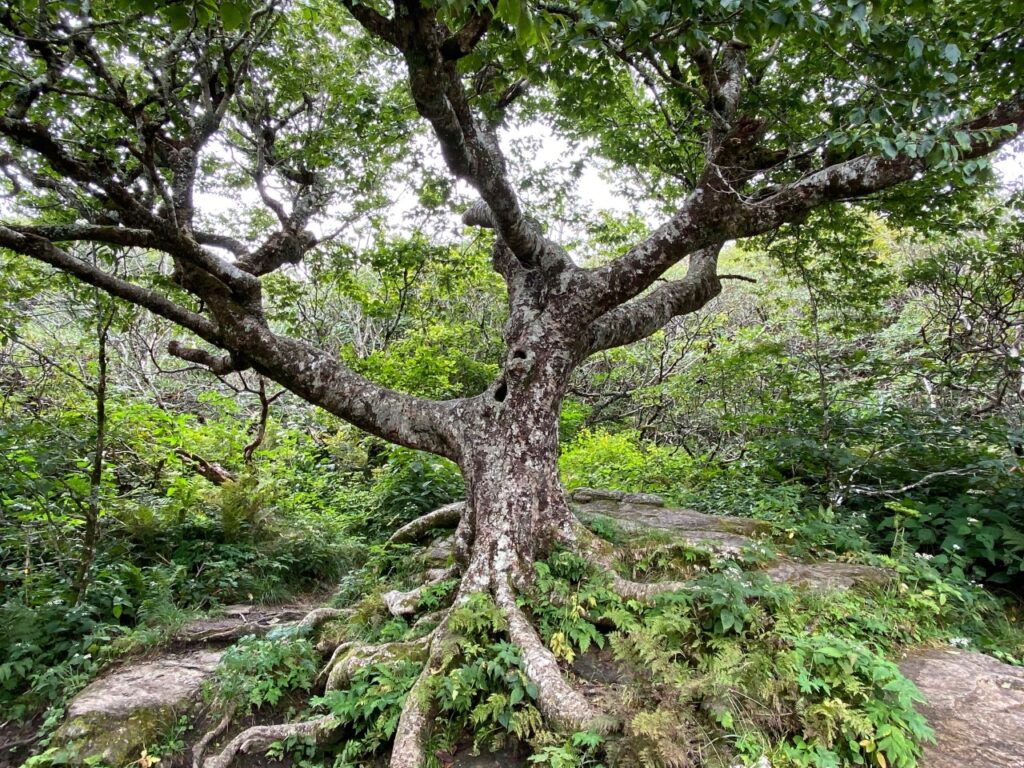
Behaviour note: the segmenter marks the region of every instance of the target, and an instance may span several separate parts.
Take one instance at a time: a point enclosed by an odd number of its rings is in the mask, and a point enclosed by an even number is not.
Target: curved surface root
[[[225,746],[221,752],[205,761],[202,768],[228,768],[238,755],[266,750],[273,743],[294,736],[309,738],[318,744],[328,741],[338,726],[338,722],[335,717],[328,715],[313,720],[291,723],[251,727],[237,735]]]
[[[648,602],[658,595],[663,593],[694,590],[696,586],[684,581],[674,581],[640,582],[627,579],[619,575],[612,545],[594,534],[581,523],[577,522],[573,531],[573,537],[562,542],[578,554],[599,566],[606,572],[610,580],[609,587],[622,598]]]
[[[465,501],[461,501],[445,505],[410,522],[395,531],[389,539],[389,543],[413,543],[422,539],[431,531],[438,528],[453,528],[457,526],[467,506]]]
[[[314,631],[321,625],[329,620],[346,617],[352,614],[352,609],[341,609],[325,607],[322,607],[311,610],[302,620],[298,621],[297,628],[302,632],[308,633]]]
[[[507,618],[509,638],[521,651],[525,674],[538,688],[537,704],[542,716],[554,726],[568,730],[580,730],[591,728],[606,730],[610,725],[608,718],[601,713],[577,690],[569,684],[563,676],[555,656],[545,645],[526,617],[516,604],[512,588],[507,583],[496,585],[495,595],[497,603]]]
[[[426,764],[426,744],[430,734],[430,727],[434,719],[433,707],[429,699],[429,680],[434,673],[435,651],[409,692],[402,710],[395,734],[389,768],[420,768]]]
[[[202,768],[202,759],[211,742],[222,735],[229,725],[236,711],[237,707],[235,703],[228,704],[228,706],[221,719],[212,729],[202,736],[192,748],[192,753],[193,757],[192,764],[193,768]]]
[[[432,634],[422,639],[374,645],[355,645],[348,643],[342,644],[331,658],[321,675],[326,674],[326,690],[337,690],[347,685],[356,671],[372,664],[403,658],[414,660],[424,660],[428,657]]]
[[[428,571],[426,580],[422,585],[412,590],[406,591],[394,590],[384,593],[381,598],[391,615],[396,617],[409,616],[415,614],[420,600],[425,590],[445,579],[458,575],[458,569],[453,566],[449,568]]]

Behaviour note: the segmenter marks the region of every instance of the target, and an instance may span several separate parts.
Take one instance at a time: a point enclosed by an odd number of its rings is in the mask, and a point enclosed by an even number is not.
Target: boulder
[[[916,684],[927,701],[918,707],[936,733],[936,744],[926,746],[919,768],[1021,768],[1024,764],[1024,668],[1012,666],[980,653],[948,648],[912,651],[900,665],[901,672]]]
[[[75,697],[68,707],[66,720],[56,732],[54,743],[69,748],[73,764],[84,765],[89,758],[101,760],[103,764],[119,768],[138,760],[143,749],[159,741],[181,716],[193,713],[200,701],[203,682],[210,678],[219,663],[222,653],[214,650],[200,650],[190,653],[172,655],[121,667],[93,682]]]
[[[892,581],[894,574],[884,569],[862,564],[835,562],[806,563],[787,560],[781,560],[770,565],[764,571],[773,581],[822,592],[834,590],[845,590],[860,586],[884,586]]]
[[[449,564],[454,553],[455,545],[455,538],[454,534],[450,534],[432,541],[423,551],[423,557],[428,566],[435,567],[442,567]]]
[[[661,498],[652,494],[630,494],[614,491],[599,491],[592,489],[578,489],[570,495],[570,503],[575,513],[584,518],[601,516],[613,519],[619,527],[629,532],[647,529],[667,531],[680,535],[688,539],[701,534],[708,541],[719,539],[724,535],[747,537],[769,534],[771,528],[770,524],[753,519],[705,514],[692,510],[665,506]]]

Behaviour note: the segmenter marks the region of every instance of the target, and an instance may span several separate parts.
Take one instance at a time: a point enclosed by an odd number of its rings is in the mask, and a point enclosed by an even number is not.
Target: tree
[[[609,566],[609,552],[572,517],[557,474],[559,408],[574,369],[591,355],[648,337],[675,317],[698,311],[723,290],[716,260],[724,242],[774,231],[824,206],[858,204],[922,210],[987,172],[986,157],[1024,131],[1024,51],[1019,0],[979,5],[961,0],[691,0],[687,2],[421,2],[314,4],[270,2],[253,10],[241,2],[69,2],[13,2],[0,15],[4,45],[0,158],[9,198],[0,246],[65,272],[168,320],[204,343],[173,341],[170,352],[219,374],[249,368],[359,428],[394,443],[445,456],[458,464],[467,482],[467,502],[457,509],[456,558],[462,581],[457,601],[484,591],[502,610],[548,721],[569,728],[604,725],[602,715],[563,678],[556,661],[515,601],[537,559],[559,544]],[[434,136],[448,171],[480,196],[463,214],[464,224],[493,232],[492,261],[508,292],[502,371],[486,390],[475,396],[437,402],[390,390],[351,370],[331,350],[285,334],[268,317],[264,288],[278,271],[300,268],[340,232],[320,239],[310,230],[316,220],[344,220],[343,202],[365,211],[402,161],[412,162],[415,137],[405,110],[407,96]],[[616,169],[641,181],[639,197],[657,200],[666,222],[603,264],[567,252],[525,208],[499,141],[499,131],[511,120],[546,121],[571,140],[587,141]],[[241,235],[208,226],[196,194],[217,184],[251,189],[265,209]],[[392,766],[421,766],[430,712],[414,688],[397,729]],[[292,733],[319,734],[323,722],[248,733],[212,762]],[[133,256],[130,269],[94,264],[76,255],[75,243],[102,244]],[[616,591],[642,600],[675,585],[627,582],[610,569]],[[396,53],[405,75],[400,91],[394,78]],[[432,635],[432,653],[439,654],[444,625]],[[668,272],[686,258],[689,266],[681,278]]]

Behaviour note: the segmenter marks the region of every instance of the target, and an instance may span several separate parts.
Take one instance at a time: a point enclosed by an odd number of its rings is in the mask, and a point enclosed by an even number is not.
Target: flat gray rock
[[[190,713],[199,701],[203,682],[213,674],[222,655],[219,651],[201,650],[190,653],[166,656],[140,663],[126,665],[93,682],[74,698],[68,707],[66,720],[55,734],[56,742],[73,747],[75,764],[83,764],[87,758],[101,758],[104,764],[119,767],[138,760],[141,750],[155,742],[182,715]]]
[[[622,502],[655,506],[665,506],[663,498],[656,494],[648,493],[632,493],[621,491],[580,487],[570,493],[571,499],[580,504],[600,502]]]
[[[770,565],[763,572],[776,583],[784,583],[817,591],[846,590],[859,586],[885,585],[893,579],[892,574],[886,570],[867,565],[850,563],[832,562],[804,563],[795,561],[783,560]]]
[[[431,566],[444,566],[449,562],[454,552],[455,542],[455,536],[452,534],[433,540],[423,551],[423,556],[426,563]]]
[[[901,672],[918,686],[927,701],[918,708],[935,731],[937,744],[926,746],[919,768],[1022,768],[1024,764],[1024,668],[1012,666],[980,653],[953,649],[933,649],[911,652],[900,665]]]
[[[629,494],[611,491],[597,491],[593,489],[578,489],[570,495],[570,504],[575,512],[584,517],[602,516],[614,519],[621,528],[630,532],[646,529],[669,531],[678,534],[687,539],[698,534],[704,535],[704,541],[723,540],[722,535],[730,535],[738,537],[749,537],[770,533],[770,525],[764,522],[746,518],[711,515],[687,509],[667,507],[661,498],[652,494]],[[732,542],[741,546],[749,544],[749,540],[736,539]]]

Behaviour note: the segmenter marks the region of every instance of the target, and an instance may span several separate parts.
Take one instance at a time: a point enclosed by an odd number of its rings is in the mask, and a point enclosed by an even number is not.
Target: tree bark
[[[83,549],[74,581],[74,589],[76,604],[82,600],[86,591],[99,539],[99,520],[101,509],[101,497],[107,422],[106,414],[108,366],[107,350],[109,329],[113,318],[113,312],[103,313],[103,304],[97,291],[96,301],[99,314],[96,324],[97,358],[97,378],[93,390],[94,397],[96,430],[93,454],[89,478],[89,498],[83,509],[85,525],[83,539]]]

